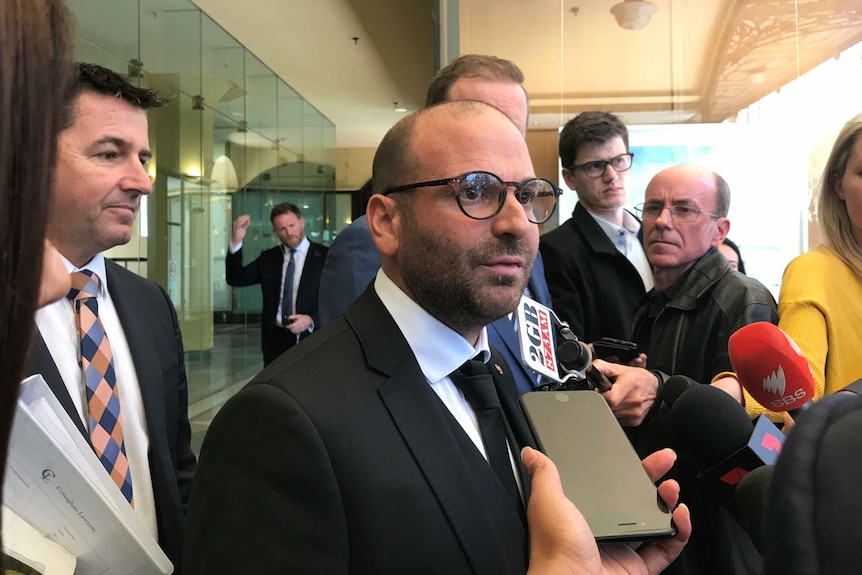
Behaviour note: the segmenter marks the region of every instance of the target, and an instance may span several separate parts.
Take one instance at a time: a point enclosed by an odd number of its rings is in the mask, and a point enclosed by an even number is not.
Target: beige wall
[[[338,191],[355,190],[360,188],[371,178],[373,158],[377,148],[336,148],[336,187]]]
[[[526,141],[532,161],[536,177],[545,178],[554,183],[558,182],[558,130],[554,129],[545,129],[541,130],[528,130],[526,137]]]

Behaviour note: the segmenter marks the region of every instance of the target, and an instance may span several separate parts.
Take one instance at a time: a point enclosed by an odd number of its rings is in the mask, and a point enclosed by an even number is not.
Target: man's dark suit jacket
[[[406,340],[371,286],[343,315],[304,344],[281,356],[221,409],[206,435],[190,502],[185,573],[199,575],[217,573],[291,573],[340,574],[431,573],[523,574],[527,568],[526,530],[515,506],[485,460],[426,381]],[[517,403],[515,389],[504,364],[490,370],[519,448],[534,442]]]
[[[195,472],[195,457],[190,446],[190,427],[188,417],[188,392],[182,341],[175,311],[166,292],[159,286],[106,259],[105,263],[108,288],[128,342],[140,386],[150,446],[148,456],[154,493],[160,546],[175,566],[175,573],[181,573],[184,517],[192,478]],[[85,437],[89,442],[89,435],[82,423],[77,409],[43,339],[37,332],[27,367],[27,375],[40,373]]]
[[[643,281],[637,270],[615,246],[591,215],[578,202],[571,218],[560,226],[541,237],[540,248],[545,264],[545,272],[554,310],[561,319],[568,322],[574,334],[588,343],[603,337],[631,340],[634,318],[640,299],[645,293]]]
[[[263,252],[250,264],[243,266],[242,248],[233,254],[229,253],[226,258],[226,280],[229,285],[239,287],[260,284],[263,302],[261,318],[261,343],[264,356],[276,357],[297,343],[295,338],[280,338],[288,347],[270,353],[276,330],[284,330],[274,324],[282,291],[282,274],[284,259],[283,248],[279,245]],[[318,311],[319,291],[321,274],[328,250],[326,246],[311,241],[303,267],[297,292],[295,313],[309,315],[317,328],[320,324]],[[300,339],[307,337],[311,333],[307,331],[301,334]]]

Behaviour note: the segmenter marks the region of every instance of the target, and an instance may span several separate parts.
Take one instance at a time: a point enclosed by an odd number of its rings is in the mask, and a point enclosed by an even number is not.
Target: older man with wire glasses
[[[730,190],[725,180],[714,172],[692,165],[678,165],[659,172],[647,186],[644,203],[635,209],[643,221],[643,244],[654,274],[655,288],[648,293],[635,317],[634,340],[647,355],[647,367],[664,373],[686,376],[698,382],[724,388],[742,402],[740,387],[735,380],[728,354],[728,337],[746,324],[760,321],[777,322],[776,304],[770,292],[756,280],[733,270],[717,248],[729,231]],[[685,553],[665,572],[669,574],[728,575],[753,575],[761,572],[762,563],[748,536],[734,520],[696,480],[698,465],[681,457],[678,467],[678,477],[699,527]],[[658,400],[642,425],[628,432],[630,439],[639,453],[671,445],[672,431],[669,419],[669,409]]]

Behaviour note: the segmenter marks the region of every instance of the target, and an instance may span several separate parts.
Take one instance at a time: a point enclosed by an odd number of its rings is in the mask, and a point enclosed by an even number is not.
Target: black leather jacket
[[[684,375],[707,385],[716,374],[732,370],[727,351],[729,336],[742,326],[759,321],[778,322],[776,304],[770,292],[756,280],[734,271],[716,248],[712,248],[684,275],[664,293],[649,292],[637,313],[635,323],[635,339],[647,353],[647,367],[667,373]],[[749,537],[715,500],[713,492],[696,478],[702,463],[679,451],[679,459],[672,474],[682,485],[682,498],[690,507],[693,517],[697,517],[698,528],[681,556],[664,573],[668,575],[756,575],[762,571],[762,562]],[[669,410],[665,404],[656,409],[654,417],[637,428],[627,430],[631,441],[642,457],[662,447],[673,446]]]
[[[727,349],[730,335],[747,324],[764,321],[776,324],[778,320],[776,304],[770,292],[759,281],[732,270],[717,248],[712,248],[665,293],[650,292],[636,313],[634,329],[635,340],[647,354],[648,367],[670,374],[685,375],[701,383],[709,383],[714,376],[725,371],[732,371]],[[650,312],[662,298],[665,303],[651,322]]]

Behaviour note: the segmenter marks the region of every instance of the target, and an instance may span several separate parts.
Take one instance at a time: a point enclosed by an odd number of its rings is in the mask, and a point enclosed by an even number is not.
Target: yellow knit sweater
[[[799,346],[809,361],[815,380],[815,400],[837,391],[862,377],[862,281],[828,247],[819,247],[796,258],[785,268],[779,298],[779,325]],[[766,412],[772,419],[781,420],[759,406],[751,396],[745,393],[746,409],[751,416]]]

